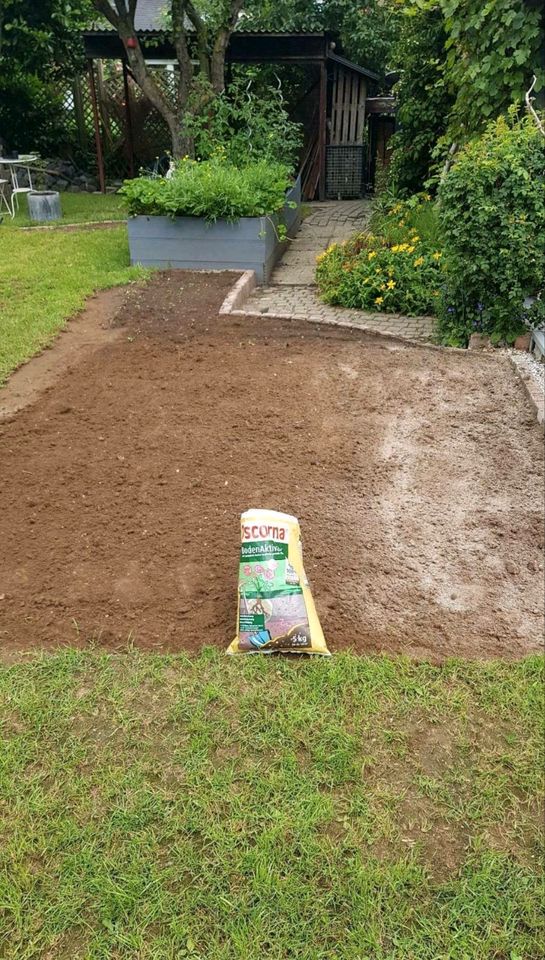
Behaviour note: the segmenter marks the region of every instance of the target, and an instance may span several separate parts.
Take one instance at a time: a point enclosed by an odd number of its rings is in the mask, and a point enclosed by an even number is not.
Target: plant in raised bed
[[[141,177],[126,182],[119,192],[126,198],[130,216],[143,215],[178,217],[199,217],[211,222],[220,219],[235,221],[242,217],[260,217],[275,214],[282,209],[286,201],[286,193],[292,181],[289,167],[281,163],[274,163],[262,160],[240,167],[224,161],[221,153],[209,161],[199,162],[186,158],[178,163],[171,177]]]
[[[254,270],[259,283],[267,279],[282,250],[282,242],[297,231],[300,220],[300,180],[294,182],[288,166],[263,160],[240,167],[227,162],[221,149],[212,160],[199,162],[186,158],[177,164],[169,177],[142,177],[125,183],[121,191],[127,201],[130,215],[128,227],[131,262],[145,265],[194,269],[215,269]]]

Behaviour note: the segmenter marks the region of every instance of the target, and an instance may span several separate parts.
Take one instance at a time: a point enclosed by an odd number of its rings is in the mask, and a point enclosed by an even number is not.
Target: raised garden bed
[[[255,270],[258,284],[267,282],[274,266],[284,250],[287,241],[280,239],[278,227],[284,224],[289,238],[295,236],[301,223],[301,185],[299,177],[286,196],[286,205],[281,214],[270,217],[243,217],[233,223],[222,218],[210,223],[201,217],[176,217],[139,215],[128,218],[128,230],[131,264],[166,268]]]

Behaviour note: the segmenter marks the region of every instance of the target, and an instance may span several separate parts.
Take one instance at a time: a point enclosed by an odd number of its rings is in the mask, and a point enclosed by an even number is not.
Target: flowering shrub
[[[316,278],[322,299],[327,303],[373,311],[402,313],[416,316],[436,313],[442,279],[442,252],[429,238],[420,236],[412,225],[415,210],[431,203],[431,198],[427,197],[396,204],[381,213],[378,225],[380,233],[359,234],[343,243],[334,244],[318,256]]]
[[[511,341],[529,325],[536,325],[543,321],[543,287],[545,272],[545,143],[530,118],[516,119],[513,112],[509,119],[502,118],[490,124],[483,136],[468,143],[460,153],[440,188],[440,219],[446,268],[446,282],[439,324],[441,339],[449,345],[466,345],[472,331],[487,333],[493,342]]]

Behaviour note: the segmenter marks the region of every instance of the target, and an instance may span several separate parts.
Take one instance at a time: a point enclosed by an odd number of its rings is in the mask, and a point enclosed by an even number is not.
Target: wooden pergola
[[[356,192],[361,169],[361,190],[365,168],[363,138],[366,115],[366,100],[375,90],[378,77],[375,73],[346,59],[338,52],[336,39],[332,33],[279,33],[238,31],[232,34],[226,58],[227,68],[233,63],[270,64],[287,64],[314,67],[316,76],[314,84],[316,106],[306,124],[306,146],[301,165],[304,196],[308,199],[324,199],[329,195],[338,195],[351,189]],[[125,87],[125,104],[129,145],[134,163],[134,145],[132,141],[128,82],[129,70],[123,45],[116,32],[109,31],[86,31],[83,36],[86,57],[88,62],[94,121],[97,162],[100,183],[103,190],[105,182],[99,115],[94,79],[93,60],[117,60],[122,62]],[[155,63],[176,61],[175,50],[162,31],[146,30],[137,33],[145,55]]]

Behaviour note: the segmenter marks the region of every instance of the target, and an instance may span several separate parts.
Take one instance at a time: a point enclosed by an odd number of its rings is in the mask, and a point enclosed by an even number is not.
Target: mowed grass
[[[49,344],[68,319],[84,305],[85,299],[97,290],[125,283],[148,274],[139,267],[130,267],[126,227],[122,226],[106,229],[65,232],[61,230],[31,231],[9,228],[3,236],[3,223],[0,227],[1,252],[0,266],[0,383],[19,365]]]
[[[209,649],[195,659],[128,653],[116,657],[90,652],[65,652],[16,663],[0,671],[2,738],[0,761],[0,954],[12,960],[98,958],[243,960],[532,960],[543,957],[539,800],[542,790],[542,660],[534,657],[520,663],[448,664],[441,668],[344,654],[327,661],[256,658],[232,661]]]
[[[62,221],[52,221],[51,225],[59,226],[83,222],[102,222],[108,220],[126,220],[127,216],[126,206],[122,198],[116,194],[80,193],[74,193],[62,192],[61,197]],[[2,210],[3,221],[0,225],[0,240],[3,230],[31,226],[44,226],[31,221],[28,215],[28,206],[24,194],[20,199],[20,206],[13,221],[6,212]]]

